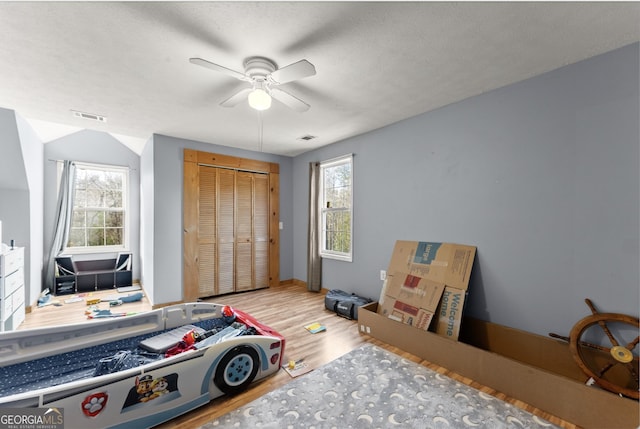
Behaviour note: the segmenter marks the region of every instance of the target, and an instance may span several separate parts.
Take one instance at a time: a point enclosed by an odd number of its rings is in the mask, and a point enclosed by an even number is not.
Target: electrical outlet
[[[382,281],[386,280],[386,270],[380,270],[380,280]]]

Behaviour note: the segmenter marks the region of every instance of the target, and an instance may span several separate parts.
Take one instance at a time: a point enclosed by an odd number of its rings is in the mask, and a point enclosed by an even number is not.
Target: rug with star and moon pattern
[[[471,428],[475,427],[483,429],[559,428],[547,421],[501,400],[399,356],[373,345],[365,345],[261,397],[254,401],[202,426],[201,429],[227,428],[300,428],[309,429],[334,428],[338,429],[355,428]]]

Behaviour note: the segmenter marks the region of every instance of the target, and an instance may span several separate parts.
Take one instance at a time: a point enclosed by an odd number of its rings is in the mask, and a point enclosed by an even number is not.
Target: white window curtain
[[[308,250],[307,273],[307,287],[309,291],[321,292],[322,261],[319,250],[319,212],[320,168],[320,163],[316,162],[309,163],[309,211],[308,234]]]
[[[55,293],[54,285],[55,259],[64,248],[68,240],[73,208],[75,165],[72,161],[64,160],[61,177],[56,210],[55,228],[53,237],[47,258],[45,262],[45,276],[43,284],[47,288],[53,293]]]

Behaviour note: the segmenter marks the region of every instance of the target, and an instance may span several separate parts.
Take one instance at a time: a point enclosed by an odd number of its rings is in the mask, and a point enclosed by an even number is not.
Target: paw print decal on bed
[[[82,403],[82,410],[85,415],[89,417],[94,417],[98,415],[105,407],[108,399],[108,393],[100,392],[87,396]]]

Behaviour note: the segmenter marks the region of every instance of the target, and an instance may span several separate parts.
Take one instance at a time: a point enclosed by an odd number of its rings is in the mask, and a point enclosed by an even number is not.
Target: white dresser
[[[4,253],[0,254],[0,331],[9,331],[14,330],[24,321],[25,315],[25,299],[24,276],[24,248],[14,248],[13,250],[9,250]]]

